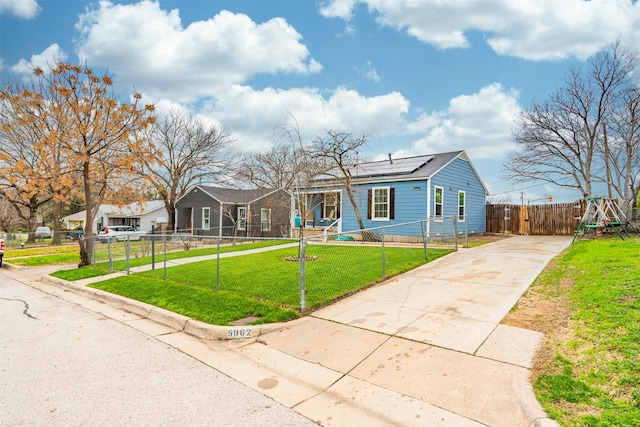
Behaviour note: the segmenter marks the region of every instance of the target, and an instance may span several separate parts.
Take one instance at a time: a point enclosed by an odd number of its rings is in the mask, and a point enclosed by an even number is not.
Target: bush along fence
[[[437,221],[432,219],[370,229],[293,239],[279,239],[182,235],[149,235],[149,240],[96,243],[93,258],[94,268],[111,271],[122,271],[161,281],[170,281],[188,286],[230,293],[283,307],[293,308],[303,312],[319,308],[338,299],[451,252],[468,243],[465,223],[459,222],[457,217],[445,217]]]

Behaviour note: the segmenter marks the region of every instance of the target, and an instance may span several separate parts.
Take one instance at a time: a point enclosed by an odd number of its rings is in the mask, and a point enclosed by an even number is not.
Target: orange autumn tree
[[[38,213],[44,204],[50,204],[54,198],[51,189],[65,180],[54,176],[60,165],[46,159],[48,152],[45,147],[47,135],[55,124],[49,123],[46,105],[37,85],[32,82],[23,81],[10,83],[0,93],[0,196],[13,206],[18,215],[28,224],[29,234],[27,242],[35,242],[35,230],[38,225]]]
[[[142,95],[137,92],[132,95],[130,102],[120,102],[114,94],[112,78],[107,74],[98,77],[86,64],[76,65],[57,63],[48,72],[38,67],[33,69],[34,88],[38,88],[42,113],[36,115],[41,120],[35,120],[38,148],[46,168],[55,175],[49,178],[48,188],[55,202],[62,206],[70,203],[71,197],[79,195],[86,208],[84,236],[80,241],[80,266],[90,265],[93,248],[93,223],[101,203],[112,203],[121,205],[134,201],[144,201],[145,185],[135,181],[141,179],[134,171],[139,171],[141,163],[153,164],[155,150],[152,144],[143,137],[143,130],[154,123],[154,106],[142,103]],[[28,102],[37,97],[34,93],[19,93],[16,98]]]

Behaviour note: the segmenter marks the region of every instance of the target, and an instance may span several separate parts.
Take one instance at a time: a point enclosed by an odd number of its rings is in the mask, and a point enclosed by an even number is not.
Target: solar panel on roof
[[[364,163],[353,166],[352,174],[355,177],[390,175],[397,175],[410,174],[421,168],[424,164],[433,159],[433,156],[425,156],[421,157],[388,160],[376,162]]]

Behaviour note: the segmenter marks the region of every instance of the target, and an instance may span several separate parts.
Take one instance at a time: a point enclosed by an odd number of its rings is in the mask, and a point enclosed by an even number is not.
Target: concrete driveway
[[[104,304],[85,302],[114,319],[122,308],[138,313],[141,318],[122,321],[171,345],[319,423],[328,426],[366,425],[371,426],[513,426],[553,425],[536,400],[528,380],[533,355],[543,338],[540,333],[498,324],[550,260],[570,244],[571,237],[513,237],[472,249],[464,249],[362,292],[296,321],[256,328],[257,339],[231,341],[203,339],[215,335],[215,328],[127,300],[118,308],[105,309]]]

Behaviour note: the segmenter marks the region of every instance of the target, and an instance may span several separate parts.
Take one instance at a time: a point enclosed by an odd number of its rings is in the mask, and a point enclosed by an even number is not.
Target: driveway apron
[[[308,361],[344,375],[327,389],[295,406],[296,410],[324,425],[347,425],[352,422],[373,425],[456,425],[527,426],[550,422],[534,396],[528,379],[534,354],[544,336],[537,332],[499,324],[550,260],[570,244],[569,237],[524,236],[509,238],[471,249],[464,249],[343,300],[285,328],[261,336],[260,342],[296,358]]]

